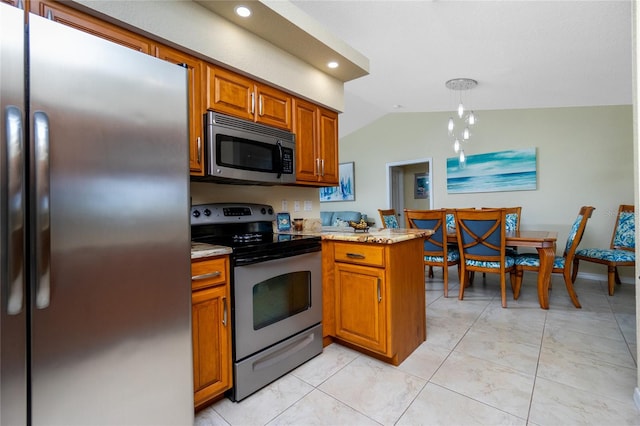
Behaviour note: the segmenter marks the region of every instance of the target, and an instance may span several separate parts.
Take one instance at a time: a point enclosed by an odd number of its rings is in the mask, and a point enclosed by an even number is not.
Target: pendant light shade
[[[468,143],[471,138],[471,130],[477,122],[477,115],[472,109],[465,108],[463,94],[477,86],[477,81],[469,78],[455,78],[447,81],[445,84],[448,89],[459,92],[459,101],[457,109],[457,119],[453,117],[449,117],[447,127],[448,131],[448,135],[453,142],[453,146],[455,153],[459,154],[459,164],[461,168],[466,164],[466,157],[461,142]],[[456,121],[458,118],[461,122],[459,125]]]

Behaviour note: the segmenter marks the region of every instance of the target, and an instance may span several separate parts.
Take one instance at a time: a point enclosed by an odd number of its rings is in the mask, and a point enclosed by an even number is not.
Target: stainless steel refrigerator
[[[191,332],[187,80],[187,70],[31,14],[25,28],[23,11],[0,3],[0,227],[0,425],[145,424],[187,425],[193,423],[193,386]]]

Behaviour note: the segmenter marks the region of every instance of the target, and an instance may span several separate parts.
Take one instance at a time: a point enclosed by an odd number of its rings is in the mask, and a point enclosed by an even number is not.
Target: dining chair
[[[491,210],[455,210],[456,228],[460,257],[460,282],[459,299],[463,300],[465,287],[470,281],[470,273],[477,271],[481,272],[496,273],[500,275],[501,304],[503,308],[507,308],[506,293],[506,272],[510,273],[511,286],[514,290],[515,278],[515,258],[506,255],[505,233],[506,227],[505,218],[506,214],[504,209],[495,209]]]
[[[577,250],[573,262],[572,282],[577,277],[580,260],[606,265],[608,269],[608,294],[613,297],[615,284],[621,284],[617,266],[635,266],[635,214],[633,205],[620,205],[615,223],[611,241],[608,249],[598,248],[589,248]]]
[[[573,280],[571,274],[571,266],[577,248],[582,238],[587,222],[595,208],[591,206],[582,206],[570,230],[562,256],[555,256],[553,264],[552,273],[562,274],[567,290],[572,302],[576,308],[581,308],[578,298],[573,286]],[[514,296],[517,300],[519,296],[524,270],[539,272],[540,266],[540,260],[537,253],[525,253],[516,256],[516,284],[514,290]]]
[[[399,225],[395,209],[378,209],[379,214],[382,222],[383,228],[399,228]]]
[[[447,243],[446,213],[446,209],[432,210],[416,210],[404,209],[406,228],[430,229],[433,230],[433,234],[425,239],[424,246],[424,264],[429,267],[431,272],[430,277],[432,277],[432,267],[443,267],[444,297],[448,297],[448,270],[449,266],[458,265],[458,272],[460,275],[460,255],[457,248],[450,248]]]

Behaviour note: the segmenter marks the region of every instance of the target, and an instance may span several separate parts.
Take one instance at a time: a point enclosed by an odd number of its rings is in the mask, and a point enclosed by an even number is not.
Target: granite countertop
[[[413,239],[418,238],[422,238],[433,234],[433,230],[423,229],[387,228],[370,228],[368,232],[354,231],[351,227],[341,231],[322,232],[321,236],[323,240],[328,240],[354,242],[361,242],[383,244],[391,244]]]
[[[232,249],[229,247],[196,242],[191,242],[191,259],[201,258],[228,254],[232,253]]]
[[[280,233],[295,235],[318,235],[324,240],[328,240],[354,242],[361,242],[381,244],[391,244],[431,235],[434,231],[423,229],[407,229],[399,228],[395,229],[385,228],[370,228],[367,232],[355,231],[351,228],[336,228],[336,230],[316,232],[303,231],[299,232],[293,231]],[[191,242],[191,259],[195,259],[230,254],[232,253],[232,248],[226,246],[214,245],[196,242]]]

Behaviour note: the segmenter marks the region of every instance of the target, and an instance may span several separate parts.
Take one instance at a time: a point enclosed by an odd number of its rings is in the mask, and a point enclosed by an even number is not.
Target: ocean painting
[[[526,149],[501,151],[490,153],[470,155],[466,156],[466,163],[464,167],[460,167],[458,157],[447,158],[447,193],[454,193],[495,192],[504,191],[537,190],[536,151],[535,147]]]
[[[331,187],[323,187],[319,189],[320,202],[343,201],[355,201],[354,162],[350,162],[348,163],[341,163],[339,166],[339,186]]]

